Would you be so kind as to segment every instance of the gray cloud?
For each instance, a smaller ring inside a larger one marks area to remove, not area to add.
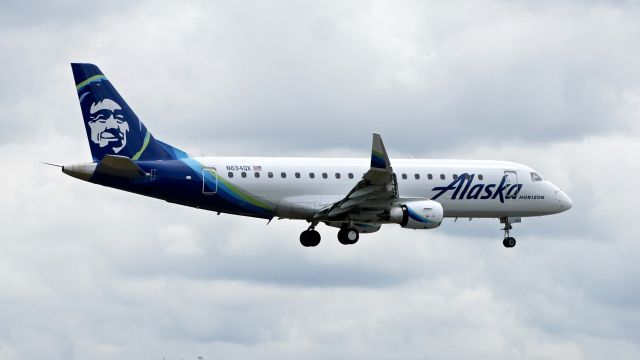
[[[231,147],[234,154],[256,141],[275,155],[301,148],[304,143],[327,149],[332,146],[351,146],[352,141],[377,129],[408,153],[423,145],[425,155],[449,147],[451,138],[466,144],[483,144],[497,139],[539,143],[548,140],[567,140],[595,134],[627,132],[632,128],[635,102],[628,95],[637,93],[638,72],[634,60],[640,50],[634,41],[639,30],[633,19],[638,10],[635,6],[602,4],[591,6],[573,3],[539,6],[490,2],[475,7],[464,2],[445,6],[431,3],[407,2],[402,7],[380,2],[365,5],[356,3],[329,4],[313,3],[305,7],[295,6],[282,13],[285,2],[259,6],[245,2],[223,3],[196,2],[178,5],[124,7],[116,4],[83,22],[72,21],[51,33],[29,27],[19,28],[11,34],[8,49],[17,53],[6,78],[7,84],[31,62],[44,57],[54,61],[47,67],[29,66],[37,71],[23,85],[56,103],[70,104],[71,89],[67,94],[54,89],[71,88],[68,61],[97,61],[157,136],[207,154]],[[282,142],[280,133],[269,129],[287,129],[288,141]],[[243,137],[226,135],[230,124]],[[40,46],[25,48],[22,44],[40,41]],[[310,125],[317,136],[308,138]],[[42,89],[42,80],[51,85]],[[38,114],[17,114],[33,117]]]
[[[0,46],[4,71],[0,73],[0,165],[0,227],[0,359],[141,358],[256,358],[268,353],[281,358],[417,358],[564,359],[637,358],[640,348],[637,248],[633,209],[639,194],[632,180],[640,176],[638,117],[640,110],[638,86],[637,6],[630,2],[498,2],[441,4],[433,2],[270,2],[192,2],[182,3],[100,4],[93,6],[70,2],[2,4]],[[38,162],[87,162],[89,155],[69,65],[71,61],[97,62],[156,136],[191,151],[219,155],[367,155],[371,130],[381,131],[393,155],[503,159],[529,164],[571,194],[575,208],[557,216],[527,219],[514,227],[519,246],[509,251],[502,248],[497,220],[448,221],[439,229],[421,232],[386,226],[377,234],[363,235],[357,246],[343,247],[335,239],[335,229],[322,227],[323,243],[315,250],[300,248],[296,237],[305,224],[288,221],[266,222],[195,210],[79,182]]]

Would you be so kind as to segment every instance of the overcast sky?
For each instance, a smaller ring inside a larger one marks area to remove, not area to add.
[[[640,243],[636,224],[640,162],[640,7],[635,1],[141,1],[57,1],[3,1],[0,5],[0,228],[0,359],[265,359],[636,359],[640,357]],[[389,225],[346,248],[337,242],[335,229],[319,226],[324,241],[315,249],[301,248],[297,238],[305,223],[282,220],[273,222],[209,213],[77,181],[39,162],[73,163],[91,160],[69,62],[92,62],[99,66],[156,137],[196,155],[368,156],[372,130],[381,132],[391,157],[435,157],[514,160],[531,166],[571,195],[575,207],[559,216],[526,219],[513,227],[518,246],[505,250],[498,220],[447,221],[436,230],[412,231]]]

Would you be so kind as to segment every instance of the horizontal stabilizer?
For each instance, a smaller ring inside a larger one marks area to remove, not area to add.
[[[102,160],[97,166],[96,171],[101,173],[120,177],[131,178],[143,177],[147,174],[128,157],[115,155],[105,155]]]

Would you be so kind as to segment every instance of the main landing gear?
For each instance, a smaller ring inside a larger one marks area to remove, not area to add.
[[[345,245],[349,245],[354,244],[358,241],[359,237],[359,234],[357,230],[353,228],[347,227],[339,230],[338,235],[338,239],[341,244]]]
[[[305,247],[314,247],[319,244],[321,240],[321,236],[318,231],[315,230],[315,226],[319,223],[314,221],[307,230],[303,231],[300,235],[300,243]]]
[[[320,243],[321,239],[319,232],[315,230],[316,225],[317,227],[318,222],[312,222],[308,229],[304,231],[300,234],[300,243],[305,247],[315,247]],[[338,239],[341,244],[346,245],[350,245],[354,244],[358,241],[359,237],[359,232],[354,228],[346,227],[339,230],[338,235]]]
[[[513,248],[516,244],[516,240],[515,238],[510,236],[509,232],[512,228],[512,224],[511,219],[507,217],[502,217],[504,218],[500,218],[500,222],[506,225],[505,226],[502,230],[503,230],[505,235],[504,236],[503,243],[504,247],[509,248]],[[520,222],[519,219],[514,222]]]

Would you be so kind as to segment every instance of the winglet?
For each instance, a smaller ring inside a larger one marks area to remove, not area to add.
[[[371,160],[371,168],[386,170],[391,170],[391,165],[387,153],[380,135],[376,133],[373,133],[372,147]]]

